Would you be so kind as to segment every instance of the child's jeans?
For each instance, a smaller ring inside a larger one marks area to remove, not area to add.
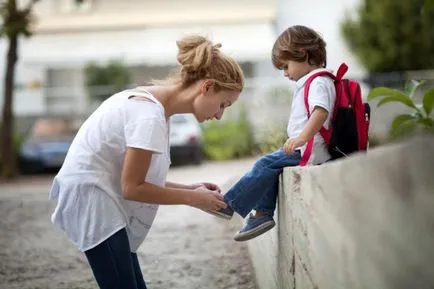
[[[279,188],[279,176],[283,171],[283,167],[293,166],[297,166],[302,158],[299,150],[289,155],[285,155],[282,148],[272,153],[263,156],[256,161],[252,169],[248,172],[225,194],[224,198],[226,202],[232,209],[245,218],[251,210],[256,209],[268,215],[273,216],[276,206],[276,201]]]

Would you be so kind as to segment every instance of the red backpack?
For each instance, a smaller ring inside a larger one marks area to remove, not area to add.
[[[344,74],[348,71],[348,67],[344,62],[339,68],[336,75],[326,71],[322,71],[314,74],[307,79],[304,92],[304,100],[308,115],[310,117],[308,98],[309,88],[312,81],[319,76],[328,76],[334,80],[336,91],[336,100],[330,127],[328,130],[322,127],[319,132],[327,144],[331,159],[337,159],[358,151],[366,151],[368,146],[368,134],[370,118],[370,107],[368,103],[363,103],[361,95],[361,91],[359,83],[355,80],[343,79]],[[313,138],[307,142],[306,149],[301,159],[300,166],[306,166],[312,152],[314,139]]]

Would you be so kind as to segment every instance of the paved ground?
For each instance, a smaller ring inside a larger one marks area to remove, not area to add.
[[[160,210],[148,238],[139,250],[139,254],[143,272],[149,289],[185,288],[217,289],[222,288],[255,289],[251,266],[245,244],[234,242],[231,237],[238,228],[240,220],[236,218],[229,223],[209,215],[199,210],[184,206],[163,206]],[[52,226],[49,220],[53,205],[47,198],[50,176],[24,177],[18,182],[0,185],[0,289],[43,289],[47,288],[66,289],[97,288],[89,268],[83,257],[67,239],[64,235]],[[207,163],[200,166],[176,167],[170,170],[169,181],[189,183],[203,181],[212,181],[223,186],[247,170],[252,165],[252,159],[238,161]]]

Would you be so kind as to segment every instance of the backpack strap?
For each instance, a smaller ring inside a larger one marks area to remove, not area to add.
[[[340,81],[349,68],[345,63],[342,63],[337,71],[336,76],[331,73],[326,71],[322,71],[314,74],[308,78],[305,85],[304,94],[304,101],[307,112],[308,118],[310,118],[309,101],[308,103],[309,89],[311,84],[314,79],[319,76],[327,76],[335,81]],[[299,165],[304,167],[307,163],[312,153],[314,141],[314,136],[308,142],[305,150],[303,154]],[[330,142],[331,134],[331,129],[326,129],[322,126],[319,132],[322,137],[327,144],[331,143]]]
[[[344,63],[342,63],[339,67],[337,73],[336,72],[335,82],[336,80],[338,81],[342,80],[343,77],[348,70],[348,66]]]

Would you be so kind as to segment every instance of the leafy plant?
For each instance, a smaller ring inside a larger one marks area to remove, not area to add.
[[[219,121],[220,122],[214,121],[209,123],[204,126],[203,135],[204,142],[203,144],[203,148],[206,158],[214,160],[227,160],[239,157],[250,156],[255,147],[252,130],[248,120],[246,111],[244,107],[242,107],[238,118]]]
[[[419,132],[434,132],[434,119],[433,115],[434,107],[434,89],[431,89],[425,92],[422,99],[422,104],[417,104],[414,99],[416,91],[424,82],[420,82],[413,80],[408,82],[403,92],[402,91],[385,87],[379,87],[372,89],[368,96],[368,100],[372,100],[381,97],[382,99],[378,101],[377,108],[388,103],[397,102],[408,107],[412,110],[412,114],[403,114],[396,116],[392,123],[391,132],[392,137],[396,137]]]

